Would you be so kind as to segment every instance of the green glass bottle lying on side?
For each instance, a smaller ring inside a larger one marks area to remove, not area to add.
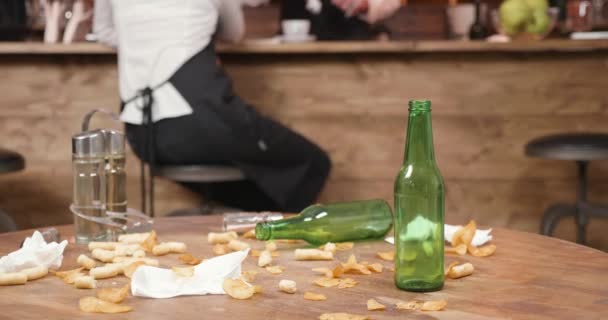
[[[396,247],[395,270],[395,283],[398,288],[409,291],[434,291],[442,288],[444,281],[444,182],[435,161],[431,120],[431,101],[410,101],[409,106],[409,114],[404,162],[397,176],[394,187],[395,207],[395,243]]]
[[[353,202],[329,204],[317,204],[307,207],[298,216],[282,220],[258,223],[255,230],[256,238],[263,241],[277,239],[293,239],[304,240],[314,245],[320,245],[330,242],[340,242],[382,238],[391,228],[393,219],[391,209],[387,202],[383,200],[367,200]]]

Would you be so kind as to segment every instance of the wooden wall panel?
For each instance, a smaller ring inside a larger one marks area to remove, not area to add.
[[[528,159],[523,154],[524,143],[536,136],[563,131],[608,131],[608,98],[604,89],[608,79],[608,57],[599,53],[554,54],[457,54],[266,56],[225,56],[223,61],[235,81],[236,90],[262,112],[276,118],[309,137],[330,152],[334,165],[330,180],[319,200],[326,202],[370,198],[392,199],[393,178],[402,162],[408,99],[416,96],[433,100],[433,120],[437,159],[447,184],[447,220],[456,223],[473,217],[483,224],[537,232],[543,208],[556,201],[573,201],[575,193],[575,168],[572,163]],[[12,213],[23,227],[27,227],[70,222],[68,207],[71,196],[70,136],[79,129],[81,117],[93,107],[118,108],[115,60],[111,57],[3,57],[0,61],[0,76],[5,80],[0,87],[0,145],[22,152],[27,157],[28,167],[24,172],[0,177],[0,207]],[[198,198],[177,185],[160,180],[157,196],[159,212],[198,205]],[[608,163],[598,162],[591,165],[591,199],[608,203]],[[128,194],[134,207],[139,206],[138,168],[136,159],[130,153]],[[590,244],[608,250],[608,239],[602,231],[606,222],[592,221]],[[573,239],[570,223],[563,223],[558,233],[561,237]],[[96,121],[97,126],[112,126],[110,121]]]

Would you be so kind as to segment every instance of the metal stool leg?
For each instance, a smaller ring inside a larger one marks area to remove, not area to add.
[[[583,209],[587,201],[587,172],[588,162],[584,161],[577,161],[578,169],[578,179],[577,202],[576,216],[577,232],[577,243],[584,244],[586,243],[586,230],[589,218],[587,211]]]
[[[575,216],[577,211],[577,207],[575,205],[559,203],[553,205],[546,210],[543,216],[541,224],[541,234],[548,236],[552,236],[554,228],[561,219],[566,217]]]

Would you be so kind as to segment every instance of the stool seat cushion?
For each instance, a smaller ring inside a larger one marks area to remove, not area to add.
[[[596,133],[572,133],[568,134],[560,134],[541,137],[533,140],[528,143],[525,148],[525,152],[528,156],[559,160],[583,161],[602,160],[608,160],[608,134]]]
[[[6,173],[18,171],[24,169],[25,165],[25,161],[23,157],[19,154],[15,152],[0,148],[0,173]]]

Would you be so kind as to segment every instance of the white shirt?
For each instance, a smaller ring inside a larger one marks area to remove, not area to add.
[[[94,31],[100,42],[118,47],[119,86],[121,101],[126,101],[136,96],[140,90],[146,87],[154,87],[166,81],[188,60],[207,46],[216,32],[220,39],[232,42],[240,42],[244,33],[244,23],[240,0],[95,0],[95,8]],[[165,83],[153,92],[154,102],[152,107],[153,121],[192,114],[192,110],[188,103],[170,83]],[[121,116],[121,121],[133,124],[142,124],[141,100],[137,99],[126,104]]]

